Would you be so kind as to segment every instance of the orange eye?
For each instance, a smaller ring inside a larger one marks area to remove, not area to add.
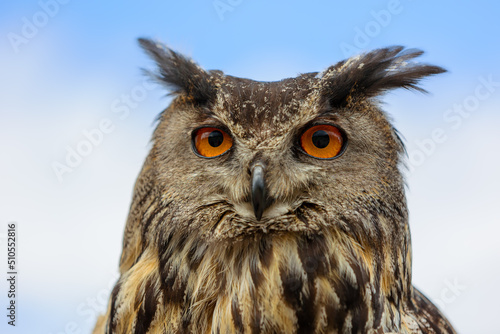
[[[325,159],[330,159],[336,157],[342,150],[344,140],[342,134],[338,128],[334,126],[325,124],[317,125],[311,127],[304,132],[301,137],[300,142],[302,149],[309,155],[316,158]]]
[[[196,131],[193,138],[194,146],[196,153],[204,157],[210,158],[215,157],[221,155],[227,151],[231,148],[233,143],[231,137],[224,131],[220,129],[212,127],[204,127],[206,128],[201,128]]]

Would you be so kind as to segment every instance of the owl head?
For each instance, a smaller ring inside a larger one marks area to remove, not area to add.
[[[167,243],[157,235],[182,234],[209,242],[250,240],[260,235],[278,233],[320,234],[326,231],[332,231],[366,247],[380,247],[381,243],[406,248],[409,239],[403,177],[400,170],[404,146],[389,118],[380,107],[379,96],[392,89],[401,88],[423,91],[417,84],[424,77],[444,72],[442,68],[413,61],[423,52],[398,46],[380,49],[342,61],[318,73],[308,73],[274,82],[263,82],[230,76],[220,71],[206,71],[189,59],[156,42],[140,38],[140,44],[157,63],[158,69],[153,75],[158,81],[166,86],[175,98],[161,114],[153,138],[153,146],[138,181],[127,231],[142,231],[140,236],[125,238],[124,257],[128,246],[134,248],[127,240],[137,240],[133,244]],[[154,193],[155,207],[145,202],[144,192]]]
[[[153,145],[137,180],[126,227],[120,267],[121,275],[111,294],[107,315],[98,325],[102,332],[163,332],[240,332],[279,333],[346,332],[398,332],[403,329],[445,328],[447,324],[442,315],[411,286],[411,247],[403,177],[400,169],[403,164],[404,145],[379,103],[380,96],[391,89],[402,88],[424,91],[416,85],[423,77],[443,72],[443,68],[414,62],[423,52],[395,47],[380,49],[342,61],[319,73],[308,73],[274,82],[262,82],[226,75],[220,71],[206,71],[189,59],[152,40],[141,39],[140,44],[155,59],[158,69],[151,74],[173,94],[173,101],[160,115],[153,137]]]

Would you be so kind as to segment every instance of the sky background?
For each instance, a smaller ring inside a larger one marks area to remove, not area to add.
[[[491,1],[295,1],[231,0],[209,1],[25,1],[1,1],[0,7],[0,278],[0,333],[90,333],[98,313],[105,311],[110,290],[116,281],[123,230],[135,180],[147,153],[155,117],[170,102],[163,89],[146,84],[140,69],[154,65],[138,47],[137,37],[152,37],[189,56],[208,69],[220,69],[229,74],[261,80],[275,80],[325,68],[356,53],[390,45],[414,46],[427,52],[420,60],[442,66],[450,72],[422,81],[428,95],[398,89],[383,97],[384,106],[405,138],[409,155],[408,196],[413,245],[413,283],[442,308],[459,333],[500,333],[497,322],[500,311],[498,280],[500,273],[499,157],[500,55],[500,3]],[[8,222],[17,222],[18,244],[17,327],[7,326],[6,237]],[[70,152],[79,148],[87,153],[59,178],[53,165],[65,164]],[[94,144],[85,147],[88,134],[94,134]]]

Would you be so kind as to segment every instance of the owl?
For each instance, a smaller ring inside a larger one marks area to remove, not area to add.
[[[274,82],[263,82],[227,75],[217,70],[206,71],[188,58],[152,40],[140,39],[140,44],[155,61],[159,69],[151,74],[175,96],[171,103],[160,115],[152,140],[152,148],[137,179],[124,235],[119,278],[111,293],[107,312],[98,319],[94,333],[403,333],[456,333],[447,319],[412,283],[411,243],[403,174],[405,148],[399,136],[380,104],[380,96],[389,90],[403,88],[424,91],[418,85],[421,78],[445,72],[443,68],[414,61],[423,51],[396,46],[379,49],[342,61],[321,72],[308,73]]]

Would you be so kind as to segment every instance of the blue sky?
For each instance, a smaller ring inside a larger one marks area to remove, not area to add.
[[[123,228],[128,211],[133,184],[147,151],[155,117],[170,102],[161,88],[145,88],[140,68],[151,68],[153,64],[139,48],[136,39],[140,37],[152,37],[193,58],[206,69],[220,69],[229,74],[261,80],[277,80],[304,72],[319,71],[357,52],[392,45],[422,48],[426,53],[420,60],[445,67],[450,72],[422,81],[428,95],[397,90],[384,96],[384,106],[407,141],[411,170],[407,175],[414,248],[414,283],[442,307],[461,333],[491,332],[495,325],[485,321],[477,327],[477,317],[495,318],[500,311],[490,290],[500,273],[500,247],[495,237],[500,231],[500,220],[497,212],[500,160],[495,153],[500,143],[497,129],[500,124],[500,68],[498,64],[500,53],[500,3],[489,1],[462,2],[450,1],[261,1],[240,0],[192,1],[61,1],[54,7],[55,0],[25,1],[0,3],[0,154],[3,158],[0,170],[0,245],[3,249],[2,230],[8,221],[18,221],[20,232],[19,326],[15,330],[0,322],[1,333],[69,333],[73,325],[84,334],[93,326],[95,311],[105,307],[105,298],[116,277]],[[53,171],[53,162],[65,162],[69,150],[75,150],[104,119],[114,126],[61,181]],[[123,104],[123,97],[139,90],[145,91],[145,97],[130,107],[125,117],[113,112],[113,103]],[[456,106],[471,110],[453,121],[446,117]],[[449,295],[449,285],[455,283],[464,288],[455,295]],[[0,307],[6,303],[3,281],[0,285]],[[441,142],[432,136],[437,129],[447,138]],[[0,264],[5,255],[0,249]],[[347,44],[354,52],[344,51]],[[16,44],[20,37],[26,43]]]

